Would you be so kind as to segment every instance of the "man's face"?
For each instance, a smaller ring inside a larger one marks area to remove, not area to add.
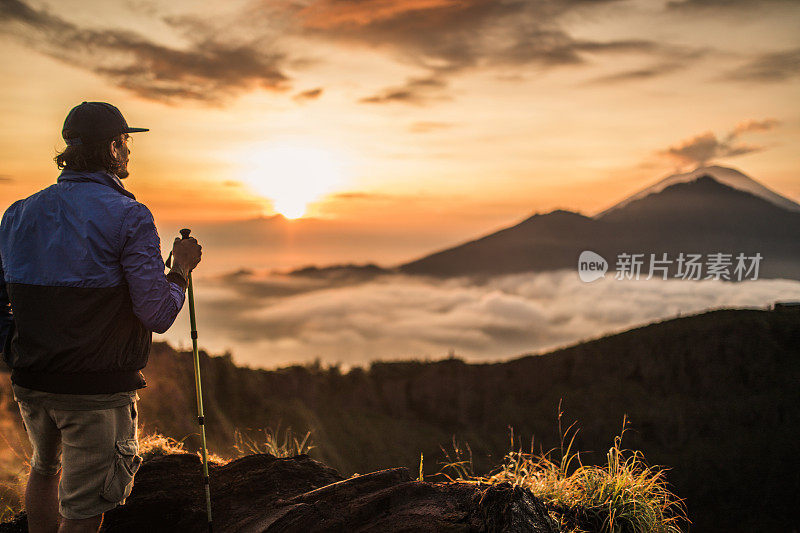
[[[128,134],[123,134],[121,137],[112,142],[111,147],[111,151],[112,155],[119,165],[116,174],[121,179],[127,178],[129,174],[127,167],[130,159],[130,138]]]

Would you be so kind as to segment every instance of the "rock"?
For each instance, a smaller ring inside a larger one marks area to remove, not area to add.
[[[297,533],[369,531],[386,533],[403,532],[508,532],[554,533],[559,530],[543,505],[529,491],[509,484],[483,485],[460,482],[431,483],[412,480],[407,468],[390,469],[344,479],[338,472],[304,455],[290,458],[279,458],[266,454],[255,454],[221,465],[210,465],[214,528],[218,532],[265,533]],[[143,463],[137,475],[133,491],[126,504],[106,513],[102,531],[115,533],[175,531],[200,532],[206,530],[206,514],[200,462],[197,456],[188,453],[152,457]],[[0,524],[0,532],[27,531],[23,514],[12,523]]]

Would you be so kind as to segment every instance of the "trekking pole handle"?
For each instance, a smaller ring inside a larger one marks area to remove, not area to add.
[[[191,231],[190,229],[186,228],[179,230],[182,240],[189,238]],[[171,250],[165,263],[165,264],[167,268],[171,268],[172,264],[172,252]]]

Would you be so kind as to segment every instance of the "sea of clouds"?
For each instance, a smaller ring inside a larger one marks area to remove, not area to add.
[[[440,359],[453,354],[469,361],[498,361],[529,353],[541,352],[660,320],[710,309],[733,307],[764,308],[779,300],[800,300],[800,282],[785,280],[762,280],[741,282],[662,280],[615,280],[612,275],[591,283],[581,282],[575,270],[501,276],[478,280],[469,278],[440,279],[392,274],[366,278],[355,276],[309,277],[242,272],[211,278],[197,278],[195,286],[200,345],[212,354],[230,350],[236,363],[269,368],[319,360],[324,365],[340,364],[344,368],[387,359]],[[188,320],[185,308],[168,334],[156,336],[156,340],[166,340],[177,347],[190,348]]]

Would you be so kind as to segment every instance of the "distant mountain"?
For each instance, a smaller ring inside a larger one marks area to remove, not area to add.
[[[228,221],[229,222],[186,220],[180,223],[160,226],[159,230],[164,248],[170,243],[181,227],[189,226],[205,248],[202,271],[206,273],[224,273],[243,267],[255,270],[271,269],[285,271],[311,265],[362,263],[378,260],[390,263],[396,263],[418,255],[425,251],[438,249],[457,239],[463,230],[461,225],[453,224],[434,232],[426,232],[423,225],[396,225],[391,227],[381,224],[366,224],[358,218],[347,219],[306,217],[290,220],[280,215]]]
[[[338,264],[321,267],[315,266],[309,266],[291,270],[287,274],[300,277],[321,278],[331,280],[343,280],[352,279],[358,281],[367,280],[379,275],[391,273],[392,271],[379,266],[373,263],[360,264],[347,263],[343,264]]]
[[[399,266],[406,273],[444,276],[469,275],[488,275],[576,268],[581,251],[590,250],[602,255],[614,271],[617,256],[622,253],[656,254],[659,258],[666,252],[668,259],[676,259],[680,253],[716,254],[721,253],[753,255],[762,254],[758,277],[800,279],[800,205],[780,196],[735,170],[718,167],[705,167],[694,172],[670,177],[632,196],[594,217],[561,210],[535,215],[514,226]],[[676,273],[674,264],[669,274]]]
[[[598,214],[596,218],[601,217],[634,201],[659,192],[672,185],[679,183],[691,182],[703,176],[710,176],[715,180],[730,187],[749,193],[771,202],[780,207],[793,211],[800,211],[800,204],[793,201],[775,192],[736,169],[718,166],[707,166],[698,168],[691,172],[671,175],[648,187],[630,196],[606,210]]]

